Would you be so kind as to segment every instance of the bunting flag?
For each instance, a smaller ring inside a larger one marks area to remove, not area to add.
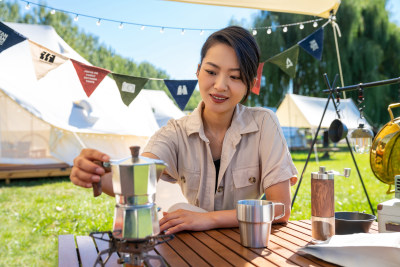
[[[164,82],[168,88],[173,97],[181,110],[184,110],[197,84],[197,80],[164,80]]]
[[[149,80],[146,78],[137,77],[125,75],[120,74],[112,73],[113,78],[115,81],[118,87],[123,103],[127,106],[131,105],[130,104],[136,97],[147,82]]]
[[[280,69],[286,73],[293,79],[296,75],[296,67],[298,60],[299,51],[299,47],[296,43],[296,45],[269,59],[266,61],[277,65]]]
[[[0,21],[0,53],[9,48],[27,39],[26,37],[20,34],[9,27]]]
[[[76,71],[80,81],[87,96],[90,97],[90,96],[94,91],[107,74],[111,72],[110,71],[102,68],[87,65],[72,59],[70,59]]]
[[[301,47],[308,53],[315,58],[321,61],[323,49],[323,45],[324,31],[322,26],[321,28],[316,31],[312,34],[308,36],[304,39],[297,43]]]
[[[252,91],[254,94],[259,95],[261,83],[263,67],[264,66],[264,62],[261,63],[260,62],[258,67],[257,74],[257,80],[255,85],[253,86]]]
[[[38,80],[44,77],[47,73],[61,65],[69,59],[66,57],[42,46],[28,39],[29,42],[32,59],[34,65],[36,76]]]

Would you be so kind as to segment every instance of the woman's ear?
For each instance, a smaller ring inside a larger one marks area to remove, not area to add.
[[[196,73],[197,78],[198,77],[200,70],[201,66],[199,63],[198,66]]]

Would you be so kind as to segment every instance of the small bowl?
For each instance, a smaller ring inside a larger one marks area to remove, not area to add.
[[[340,235],[359,233],[368,233],[372,223],[376,220],[376,216],[370,214],[355,212],[335,212],[335,234]]]

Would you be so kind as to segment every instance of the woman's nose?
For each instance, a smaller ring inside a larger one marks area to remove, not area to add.
[[[227,90],[228,87],[227,80],[223,75],[218,75],[216,79],[214,84],[214,88],[219,91],[223,91]]]

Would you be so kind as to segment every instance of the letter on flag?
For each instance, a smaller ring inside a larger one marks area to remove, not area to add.
[[[259,95],[261,83],[263,67],[264,66],[264,62],[261,63],[260,62],[258,67],[257,74],[257,80],[255,85],[253,86],[252,91],[255,94]]]
[[[27,38],[12,29],[0,21],[0,53],[9,48],[27,39]]]
[[[266,61],[278,66],[279,68],[293,78],[296,76],[296,66],[298,61],[299,47],[297,44],[296,45],[269,59]]]
[[[30,49],[33,63],[34,65],[36,76],[38,80],[45,76],[47,73],[56,68],[68,60],[68,58],[64,56],[42,46],[30,40],[29,41]]]
[[[301,47],[308,53],[315,58],[321,61],[323,49],[323,45],[324,31],[322,27],[316,31],[312,34],[308,36],[304,39],[302,40],[298,43],[300,47]]]
[[[197,84],[197,80],[164,80],[164,82],[168,88],[173,97],[181,110],[184,110]]]
[[[87,65],[72,59],[70,59],[76,71],[80,81],[87,96],[90,97],[90,96],[104,78],[110,71],[102,68]]]
[[[131,105],[130,104],[136,97],[147,82],[149,80],[146,78],[137,77],[125,75],[120,74],[112,73],[113,78],[115,81],[119,90],[123,103],[127,106]]]

